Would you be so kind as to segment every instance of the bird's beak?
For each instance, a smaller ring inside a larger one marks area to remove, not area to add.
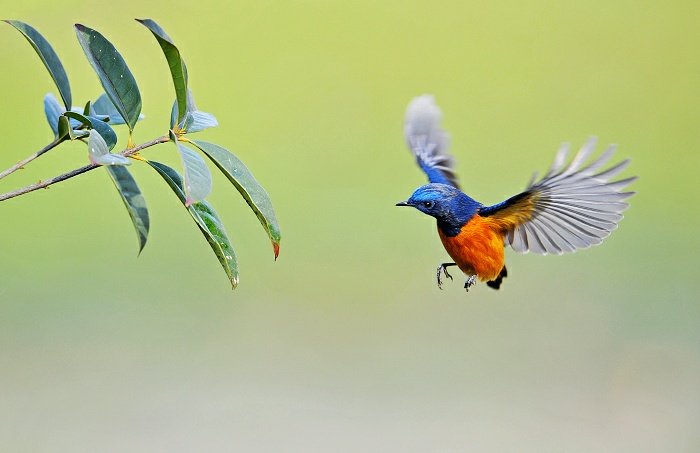
[[[407,201],[403,201],[398,203],[397,202],[396,206],[413,206]]]

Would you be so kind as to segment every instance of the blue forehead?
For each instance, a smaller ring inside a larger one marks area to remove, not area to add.
[[[410,201],[416,203],[427,201],[434,201],[448,199],[457,196],[460,191],[454,187],[450,185],[436,183],[432,183],[420,187],[414,191],[409,200]]]

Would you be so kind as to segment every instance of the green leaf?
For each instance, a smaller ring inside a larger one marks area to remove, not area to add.
[[[196,110],[192,112],[187,111],[182,129],[187,133],[193,133],[201,131],[208,128],[212,128],[218,126],[218,122],[213,114]]]
[[[211,193],[212,187],[212,177],[209,169],[201,156],[196,152],[184,145],[180,143],[174,133],[170,130],[170,138],[176,145],[180,154],[184,169],[184,185],[186,197],[186,205],[202,201]]]
[[[115,147],[118,139],[116,134],[114,130],[110,127],[108,123],[98,118],[91,116],[87,116],[88,119],[91,120],[92,125],[92,129],[96,130],[103,138],[107,144],[110,151]]]
[[[248,204],[255,213],[268,235],[273,247],[275,258],[278,256],[281,237],[279,225],[269,196],[242,161],[232,153],[224,148],[208,142],[194,141],[189,141],[206,154],[223,173],[242,195]]]
[[[107,95],[132,132],[139,117],[142,105],[139,89],[133,76],[121,55],[107,39],[98,32],[83,25],[76,23],[75,28],[77,36],[87,58],[94,69]]]
[[[87,126],[92,129],[92,121],[89,119],[84,115],[80,113],[72,111],[67,111],[63,113],[63,114],[69,118],[72,119],[76,120],[83,125]]]
[[[154,21],[150,19],[135,19],[140,23],[149,29],[155,37],[163,51],[169,66],[173,81],[178,105],[178,114],[176,123],[179,123],[184,117],[187,110],[187,88],[188,78],[185,63],[181,56],[179,51],[165,31]]]
[[[73,135],[73,131],[70,122],[69,118],[62,115],[58,118],[57,131],[57,137],[55,138],[64,140],[68,139],[73,140],[74,136]]]
[[[98,118],[91,116],[87,116],[76,112],[69,111],[64,113],[65,116],[76,120],[91,129],[95,129],[106,142],[109,152],[113,149],[117,142],[117,136],[113,129],[105,122]]]
[[[130,165],[131,161],[126,157],[119,155],[110,153],[107,144],[100,134],[95,129],[91,129],[89,135],[88,147],[89,153],[89,159],[92,164],[109,166],[110,165]]]
[[[69,138],[72,140],[85,134],[80,131],[72,130],[81,126],[81,121],[73,117],[72,114],[83,116],[76,112],[70,112],[68,116],[69,124],[62,128],[60,125],[60,117],[66,114],[66,110],[59,104],[57,99],[52,93],[48,93],[44,98],[44,109],[47,120],[54,133],[55,138],[64,137]]]
[[[139,244],[139,255],[146,244],[150,226],[149,215],[145,199],[140,190],[135,180],[127,168],[120,166],[107,166],[106,168],[114,183],[126,207],[136,231]]]
[[[175,100],[172,107],[171,112],[170,125],[170,129],[173,130],[178,123],[178,104],[177,100]]]
[[[182,177],[175,170],[158,162],[145,160],[149,165],[156,170],[167,183],[186,207],[191,216],[208,242],[228,277],[234,289],[238,283],[238,266],[235,253],[221,221],[212,206],[206,200],[187,206]]]
[[[39,56],[52,77],[58,89],[67,110],[71,110],[72,100],[70,86],[65,70],[59,58],[49,43],[36,29],[29,25],[20,21],[12,20],[4,20],[23,34]]]
[[[105,141],[97,131],[91,130],[90,133],[88,145],[89,155],[91,163],[96,164],[101,164],[97,159],[109,154],[109,150],[107,145]]]
[[[120,125],[126,123],[119,113],[114,105],[106,94],[107,93],[102,93],[94,103],[92,103],[91,109],[91,113],[96,116],[101,117],[103,116],[107,118],[108,122],[113,125]],[[139,115],[139,119],[143,119],[144,114]]]
[[[176,100],[171,111],[171,129],[173,129],[176,124],[181,134],[198,132],[208,128],[212,128],[218,126],[218,122],[212,114],[201,111],[197,109],[193,96],[192,91],[188,89],[187,92],[187,107],[185,116],[177,123],[178,101]]]
[[[59,123],[59,118],[66,110],[59,104],[57,99],[52,93],[48,93],[44,98],[44,109],[47,120],[53,132],[56,139],[59,138],[59,131],[58,127]]]
[[[106,93],[102,93],[94,103],[92,103],[91,110],[93,116],[100,117],[106,117],[108,124],[117,125],[125,124],[124,120]],[[138,120],[144,119],[145,115],[139,113]]]

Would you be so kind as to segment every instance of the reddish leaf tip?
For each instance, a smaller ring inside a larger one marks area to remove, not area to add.
[[[279,243],[273,243],[273,249],[275,258],[275,262],[277,259],[279,254],[279,250],[280,248]]]

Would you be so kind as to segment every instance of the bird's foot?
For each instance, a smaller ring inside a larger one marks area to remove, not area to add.
[[[442,273],[444,273],[445,277],[450,278],[448,279],[453,280],[453,277],[448,273],[447,268],[447,267],[456,265],[456,263],[443,263],[437,267],[437,280],[438,288],[442,290]]]
[[[468,293],[470,287],[474,285],[476,280],[476,276],[474,275],[470,275],[472,276],[469,276],[465,283],[464,288]]]

